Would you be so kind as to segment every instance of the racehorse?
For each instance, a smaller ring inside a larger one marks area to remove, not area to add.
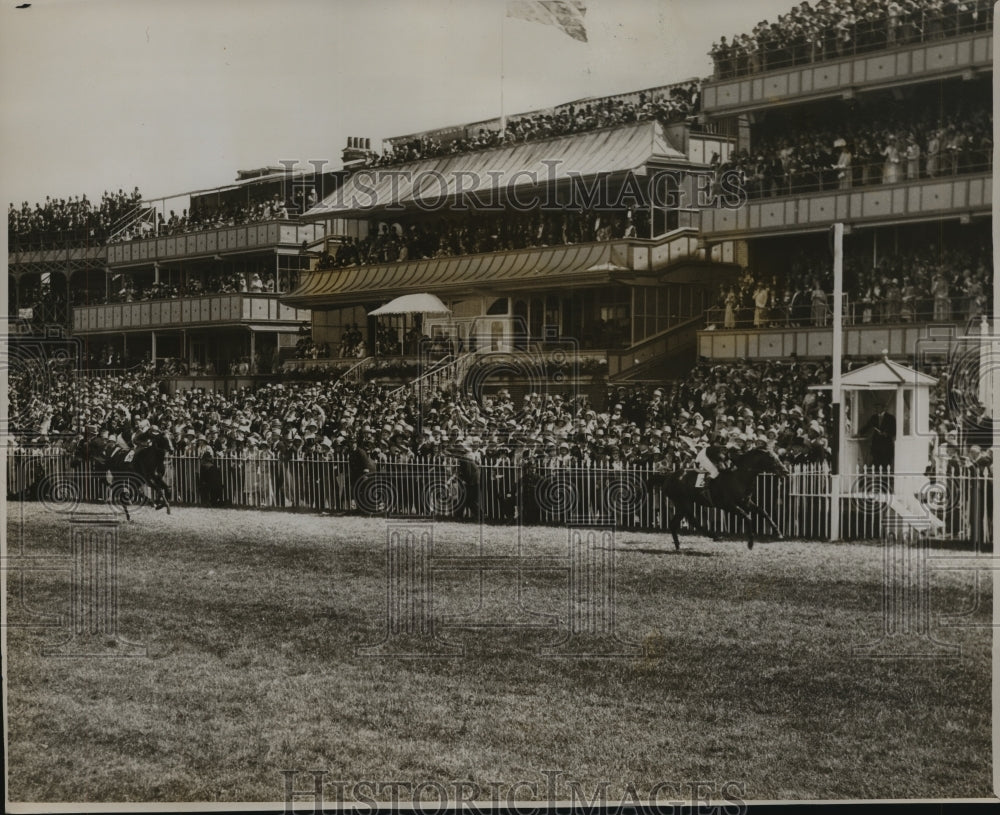
[[[170,506],[167,498],[168,486],[163,479],[166,455],[172,448],[169,440],[164,434],[156,434],[151,437],[151,444],[137,451],[131,461],[126,461],[127,451],[119,447],[112,441],[93,436],[79,440],[70,465],[75,468],[88,462],[93,473],[103,476],[102,482],[106,484],[110,475],[110,496],[117,495],[127,520],[130,520],[128,505],[130,497],[136,497],[135,504],[145,501],[141,488],[145,485],[152,487],[155,509],[165,508],[170,515]]]
[[[785,475],[788,471],[775,455],[766,449],[755,448],[734,458],[732,467],[719,473],[716,478],[708,482],[707,497],[703,488],[695,486],[695,471],[664,472],[653,476],[652,486],[660,488],[665,496],[673,501],[676,509],[670,520],[669,526],[676,549],[680,548],[678,534],[681,517],[686,518],[695,530],[707,535],[713,540],[718,540],[718,536],[703,527],[694,516],[694,506],[699,505],[717,508],[742,518],[748,522],[748,548],[753,549],[753,519],[756,514],[762,516],[774,531],[777,537],[781,538],[781,533],[767,512],[753,500],[752,493],[758,474],[769,472]]]

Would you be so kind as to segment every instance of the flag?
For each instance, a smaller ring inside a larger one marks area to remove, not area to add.
[[[586,6],[583,0],[507,0],[507,16],[532,22],[555,26],[571,37],[582,42],[587,42],[587,34],[583,19],[586,12]]]

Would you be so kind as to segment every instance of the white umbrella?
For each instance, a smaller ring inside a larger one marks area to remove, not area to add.
[[[431,294],[421,293],[401,296],[369,313],[369,316],[377,316],[411,314],[422,313],[422,314],[449,315],[450,311],[439,298]]]

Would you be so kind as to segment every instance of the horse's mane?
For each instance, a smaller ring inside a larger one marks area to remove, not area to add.
[[[738,468],[748,468],[750,464],[756,460],[760,460],[770,465],[774,460],[774,456],[770,451],[760,448],[753,448],[733,458],[733,465]]]

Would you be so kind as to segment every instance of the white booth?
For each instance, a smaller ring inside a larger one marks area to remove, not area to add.
[[[871,465],[871,431],[861,433],[871,418],[884,407],[895,416],[896,426],[893,471],[898,474],[923,475],[928,465],[931,441],[930,414],[930,394],[937,382],[935,378],[885,358],[843,375],[841,400],[842,408],[840,473],[851,474]]]

